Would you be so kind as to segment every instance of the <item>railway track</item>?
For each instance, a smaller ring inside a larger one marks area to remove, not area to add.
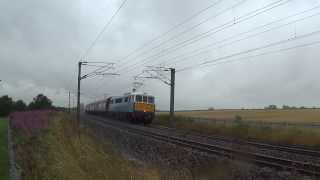
[[[320,157],[320,150],[315,149],[311,149],[310,147],[294,145],[280,145],[269,143],[265,143],[260,141],[254,140],[247,140],[222,136],[216,136],[218,135],[213,136],[209,136],[202,133],[196,132],[189,132],[163,126],[152,126],[150,127],[155,128],[164,129],[172,131],[177,131],[182,134],[186,135],[190,134],[191,135],[213,140],[220,141],[242,144],[249,145],[251,145],[263,148],[279,150],[291,153],[301,154],[310,156],[319,157]]]
[[[282,146],[253,142],[236,142],[232,141],[232,146],[230,146],[230,139],[225,139],[222,137],[214,137],[191,135],[182,135],[176,132],[171,129],[139,126],[113,121],[107,120],[103,118],[94,116],[89,116],[85,115],[85,118],[101,126],[127,131],[127,132],[165,142],[193,149],[202,152],[226,157],[232,159],[242,160],[257,164],[265,167],[269,167],[281,170],[293,171],[312,176],[320,176],[320,159],[319,152],[302,149],[298,148]],[[246,150],[239,148],[233,148],[242,145],[253,147],[256,147],[256,151],[252,150]],[[268,154],[268,151],[278,152],[276,153]],[[281,153],[287,154],[284,157]],[[206,139],[212,139],[210,140],[204,140]],[[300,158],[296,158],[297,155]],[[314,162],[313,159],[317,159]]]

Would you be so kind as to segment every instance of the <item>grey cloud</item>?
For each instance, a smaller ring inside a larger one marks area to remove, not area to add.
[[[2,0],[0,4],[1,9],[0,16],[0,77],[3,81],[0,85],[0,95],[6,94],[29,101],[38,93],[43,92],[48,94],[57,105],[67,105],[67,93],[70,89],[74,93],[76,85],[76,63],[107,20],[122,2],[117,0],[107,1],[103,0],[89,1],[85,0],[79,1],[74,0],[68,1],[46,1],[36,0],[32,1]],[[176,102],[177,109],[197,109],[212,106],[220,108],[262,107],[268,104],[313,105],[318,105],[319,91],[317,80],[318,55],[319,45],[312,48],[307,48],[265,56],[246,61],[242,61],[177,73]],[[197,1],[193,0],[167,0],[163,1],[151,0],[129,1],[108,29],[87,56],[87,60],[96,59],[116,62],[138,47],[154,37],[160,34],[190,15],[214,2],[210,0]],[[212,59],[284,39],[292,37],[295,33],[299,35],[316,30],[320,27],[319,16],[303,22],[251,39],[210,52],[176,65],[178,69],[187,65],[196,64],[206,59]],[[153,58],[146,64],[153,65],[194,49],[265,23],[320,4],[316,1],[302,1],[294,0],[288,4],[218,33],[211,37],[181,49],[160,59]],[[106,93],[116,95],[130,91],[134,73],[140,72],[144,67],[138,65],[134,71],[119,77],[100,77],[83,81],[83,102],[88,102],[102,97]],[[272,1],[268,0],[260,1],[247,0],[240,6],[204,24],[198,28],[164,45],[162,50],[186,39],[248,12]],[[159,109],[167,109],[169,102],[169,87],[156,80],[148,80],[143,89],[156,95]],[[223,0],[217,7],[203,14],[155,43],[159,43],[226,8],[237,1],[229,0]],[[147,51],[150,54],[137,58],[131,58],[121,61],[125,65],[129,66],[159,51]],[[314,36],[288,45],[278,46],[283,47],[316,40],[320,36]],[[171,65],[169,60],[165,65]],[[83,72],[90,72],[87,68]]]

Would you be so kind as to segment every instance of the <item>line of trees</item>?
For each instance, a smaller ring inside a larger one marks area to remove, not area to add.
[[[40,94],[33,98],[32,102],[31,102],[27,105],[23,100],[19,100],[15,101],[10,97],[7,95],[0,97],[0,116],[6,116],[10,114],[11,112],[18,111],[34,110],[39,109],[53,109],[52,102],[46,95]]]
[[[275,105],[270,105],[264,108],[265,109],[270,110],[281,109],[285,110],[296,109],[308,109],[308,107],[303,106],[299,107],[293,106],[284,105],[280,108]],[[311,107],[314,109],[316,109],[316,107]]]

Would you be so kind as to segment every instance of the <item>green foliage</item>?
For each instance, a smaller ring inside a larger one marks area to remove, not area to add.
[[[248,124],[243,122],[241,117],[240,116],[236,116],[236,119],[233,126],[231,128],[231,133],[232,135],[237,137],[241,136],[247,138],[249,135],[249,126]]]
[[[293,106],[284,105],[283,104],[282,109],[286,110],[293,109],[297,109],[297,107]],[[305,109],[303,106],[301,109]]]
[[[0,97],[0,117],[8,116],[8,115],[13,109],[13,102],[12,98],[8,97],[10,96],[5,95],[5,96]]]
[[[14,111],[25,111],[27,108],[27,106],[23,100],[19,100],[15,102],[14,101],[13,107]]]
[[[121,179],[125,180],[138,179],[144,180],[145,179],[155,180],[159,179],[157,172],[140,166],[139,169],[131,162],[125,159],[116,151],[114,151],[111,141],[108,137],[104,137],[105,139],[96,140],[94,133],[88,129],[80,129],[80,135],[73,128],[72,121],[73,121],[72,117],[62,113],[56,113],[51,116],[48,129],[33,137],[28,137],[20,133],[16,133],[15,137],[17,156],[18,161],[23,171],[24,177],[23,179],[29,180],[38,179],[75,179],[79,180],[96,179],[107,179],[105,180]]]
[[[236,115],[235,117],[235,121],[238,122],[242,121],[242,117],[240,115]]]
[[[53,108],[52,103],[52,102],[49,98],[42,94],[38,94],[29,105],[28,107],[25,102],[22,100],[13,101],[13,99],[7,95],[0,97],[0,117],[4,117],[9,115],[11,112],[16,111],[24,111],[30,109],[30,110],[45,109],[49,109]]]
[[[278,109],[276,105],[270,105],[266,107],[265,108],[265,109],[272,110]]]
[[[40,109],[50,109],[54,106],[52,106],[52,101],[46,96],[42,94],[38,94],[40,95],[37,95],[29,105],[29,109],[33,110]]]
[[[3,119],[0,118],[0,179],[3,180],[9,180],[9,167],[7,143],[7,120]]]

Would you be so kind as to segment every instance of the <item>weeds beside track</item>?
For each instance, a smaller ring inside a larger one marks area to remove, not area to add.
[[[87,118],[102,126],[106,126],[124,130],[135,134],[165,142],[170,143],[189,148],[202,152],[227,157],[231,159],[237,159],[252,162],[259,165],[266,166],[278,169],[297,172],[310,175],[320,176],[320,166],[318,157],[314,157],[313,155],[318,155],[320,152],[312,152],[307,150],[282,146],[274,146],[265,144],[251,143],[250,146],[254,146],[258,152],[254,152],[254,150],[246,151],[240,148],[241,143],[237,142],[232,142],[234,148],[227,146],[220,142],[224,140],[219,138],[220,144],[215,141],[211,141],[201,140],[201,137],[192,135],[184,136],[179,135],[177,132],[163,128],[153,128],[140,126],[136,126],[124,123],[113,121],[109,121],[99,117],[87,116]],[[268,153],[265,151],[272,151],[273,154]],[[260,153],[261,149],[266,153]],[[313,159],[318,159],[315,161],[310,161]],[[288,155],[292,156],[290,159]],[[229,141],[224,143],[230,143]],[[287,156],[289,158],[283,158]]]

